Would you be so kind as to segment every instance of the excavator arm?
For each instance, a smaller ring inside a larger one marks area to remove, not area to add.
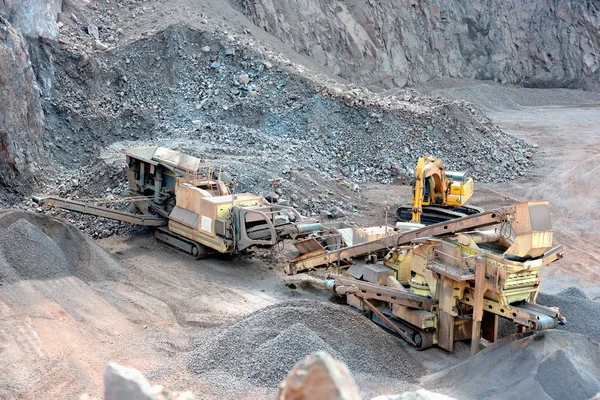
[[[419,157],[415,171],[415,184],[413,192],[412,207],[412,222],[420,224],[423,205],[437,204],[446,205],[447,201],[449,182],[446,176],[443,162],[439,159],[430,155],[429,157]],[[428,178],[433,179],[433,187],[424,187],[430,184]],[[428,189],[429,197],[425,200],[425,190]]]
[[[424,157],[419,157],[417,165],[415,172],[415,184],[413,194],[412,218],[412,222],[420,223],[421,213],[422,213],[424,182]]]

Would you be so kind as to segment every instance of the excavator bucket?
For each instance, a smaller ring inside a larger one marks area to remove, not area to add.
[[[515,204],[515,215],[512,223],[512,227],[515,237],[511,238],[513,243],[504,254],[510,258],[536,258],[541,256],[552,247],[552,240],[553,234],[551,220],[550,210],[548,201],[531,201]]]

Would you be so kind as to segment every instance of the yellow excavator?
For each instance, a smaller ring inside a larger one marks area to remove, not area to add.
[[[456,218],[480,213],[484,210],[478,207],[464,205],[472,197],[474,190],[474,182],[467,172],[456,172],[446,171],[441,159],[431,156],[427,157],[419,157],[415,171],[412,206],[404,206],[397,209],[397,217],[398,221],[410,221],[416,223],[432,224]]]

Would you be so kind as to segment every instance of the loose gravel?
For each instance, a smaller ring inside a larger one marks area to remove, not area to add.
[[[582,291],[574,287],[569,287],[556,295],[552,295],[541,293],[538,296],[538,303],[547,306],[554,306],[559,308],[562,314],[567,320],[566,326],[559,326],[558,329],[564,330],[581,334],[594,340],[600,343],[600,303],[586,297]]]
[[[195,338],[188,368],[205,379],[222,373],[265,387],[276,387],[299,360],[318,350],[324,350],[346,363],[353,374],[371,374],[380,378],[387,377],[412,383],[424,373],[424,368],[419,362],[406,353],[406,345],[403,341],[377,326],[360,314],[346,307],[318,301],[303,300],[283,302],[260,310],[233,324],[204,332]]]
[[[600,356],[599,345],[583,336],[574,333],[555,330],[550,330],[528,335],[522,335],[520,340],[496,343],[460,364],[427,377],[422,383],[438,391],[458,399],[491,399],[524,398],[532,399],[549,398],[557,400],[568,399],[589,399],[600,391]]]
[[[81,49],[45,44],[36,51],[52,55],[53,89],[42,94],[47,129],[43,140],[53,158],[53,168],[39,172],[43,185],[35,190],[68,198],[94,201],[112,208],[123,209],[130,203],[111,202],[128,195],[123,169],[123,154],[116,165],[106,163],[105,154],[129,147],[159,145],[193,155],[215,164],[227,183],[234,177],[239,184],[237,190],[266,195],[270,190],[268,179],[281,178],[282,197],[305,216],[316,215],[339,207],[347,217],[361,216],[360,188],[367,183],[408,184],[419,156],[432,154],[442,159],[448,170],[470,170],[477,182],[501,182],[522,176],[533,167],[534,148],[523,141],[504,133],[470,103],[425,96],[407,88],[380,95],[351,85],[317,83],[269,61],[245,39],[222,38],[182,26],[175,26],[120,46],[112,51],[82,54]],[[57,212],[91,235],[102,238],[127,232],[131,226],[92,218]],[[77,109],[77,123],[73,124],[63,117]],[[22,207],[38,207],[27,201]],[[34,58],[34,63],[47,61]]]
[[[55,219],[43,215],[19,211],[8,211],[0,214],[0,283],[8,283],[20,280],[45,279],[52,279],[73,275],[85,281],[113,280],[119,277],[123,270],[119,263],[113,259],[93,241],[73,227]]]

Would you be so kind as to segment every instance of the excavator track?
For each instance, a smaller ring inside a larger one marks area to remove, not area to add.
[[[427,206],[422,208],[421,223],[428,225],[442,222],[470,215],[478,214],[484,212],[484,210],[478,207],[471,206],[453,207],[437,207]],[[398,221],[411,221],[412,217],[412,206],[402,206],[397,209],[396,216]]]
[[[195,259],[200,259],[208,257],[209,253],[209,248],[197,242],[188,239],[182,236],[175,234],[164,228],[158,228],[154,230],[153,236],[162,244],[174,249]]]

